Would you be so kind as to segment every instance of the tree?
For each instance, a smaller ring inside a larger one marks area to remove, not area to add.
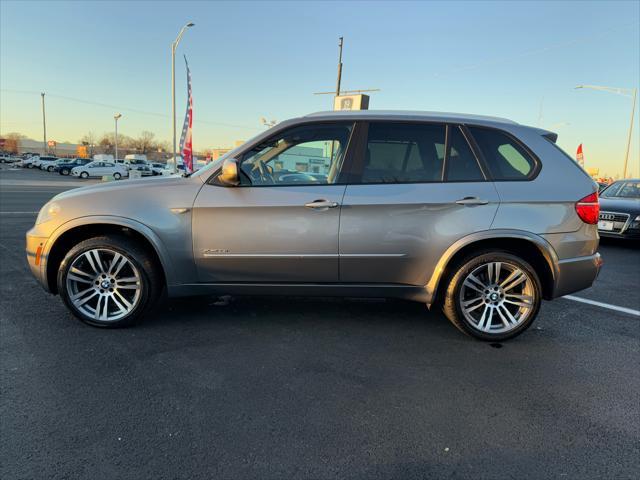
[[[16,140],[16,141],[27,138],[26,135],[22,134],[18,132],[11,132],[5,135],[4,134],[4,138],[12,140]]]
[[[90,131],[82,137],[79,141],[80,144],[87,147],[89,155],[93,158],[94,150],[94,149],[96,145],[96,141],[97,139],[94,133]]]
[[[97,144],[103,149],[104,153],[110,154],[114,153],[115,149],[115,135],[112,133],[105,133],[101,138]]]
[[[138,138],[133,139],[132,144],[140,154],[145,154],[153,150],[157,150],[158,146],[158,143],[155,139],[155,133],[147,131],[143,131]]]

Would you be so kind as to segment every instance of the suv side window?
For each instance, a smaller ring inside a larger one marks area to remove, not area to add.
[[[534,159],[526,152],[524,148],[509,136],[503,132],[493,129],[478,127],[468,127],[478,145],[487,164],[494,180],[524,180],[529,178],[533,174],[536,165]]]
[[[484,177],[476,158],[472,151],[459,127],[455,126],[451,126],[449,130],[449,143],[445,171],[445,180],[449,182],[479,181],[483,181]]]
[[[414,123],[373,122],[369,124],[367,143],[363,168],[360,183],[366,184],[375,183],[408,183],[441,181],[444,158],[445,133],[446,127],[442,125],[421,123]]]
[[[241,179],[241,186],[273,186],[333,184],[337,182],[353,127],[351,123],[340,123],[338,124],[316,124],[300,126],[287,130],[259,145],[243,155],[240,165],[240,171],[244,174]]]

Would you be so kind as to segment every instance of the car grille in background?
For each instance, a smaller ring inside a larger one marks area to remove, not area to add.
[[[622,233],[626,229],[630,215],[624,213],[610,212],[602,211],[599,215],[599,220],[611,221],[614,223],[613,229],[605,232]]]

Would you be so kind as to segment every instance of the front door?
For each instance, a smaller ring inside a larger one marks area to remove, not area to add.
[[[256,145],[239,158],[241,184],[236,187],[221,186],[213,177],[200,191],[193,206],[193,248],[200,282],[208,283],[245,282],[299,283],[331,283],[339,281],[338,234],[341,204],[346,187],[339,181],[342,165],[346,157],[352,126],[349,122],[296,127],[286,130],[265,142]]]
[[[426,285],[436,264],[446,249],[459,239],[471,233],[489,228],[497,210],[499,199],[493,183],[486,180],[485,173],[468,144],[463,130],[456,125],[416,123],[371,122],[368,126],[368,135],[361,152],[353,159],[355,181],[348,186],[344,196],[340,227],[340,281],[347,283],[377,283],[411,285]]]

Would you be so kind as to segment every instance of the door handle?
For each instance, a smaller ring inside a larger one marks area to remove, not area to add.
[[[339,206],[340,205],[336,202],[332,202],[324,199],[319,199],[305,204],[305,207],[315,209],[322,209],[335,208]]]
[[[461,205],[486,205],[490,202],[488,200],[484,200],[477,197],[465,197],[463,198],[458,200],[454,203]]]

